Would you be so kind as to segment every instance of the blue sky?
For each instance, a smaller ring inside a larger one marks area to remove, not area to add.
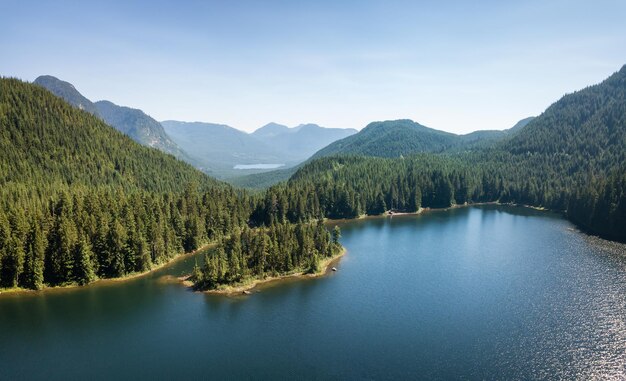
[[[51,74],[74,84],[84,95],[93,100],[107,99],[122,105],[139,108],[159,120],[169,119],[223,123],[249,132],[271,121],[291,125],[311,122],[330,127],[363,128],[369,121],[408,118],[434,128],[460,133],[481,129],[504,129],[526,116],[537,115],[564,94],[601,81],[626,63],[626,1],[372,1],[200,1],[196,2],[136,1],[54,1],[2,0],[0,7],[0,74],[32,81],[40,74]]]

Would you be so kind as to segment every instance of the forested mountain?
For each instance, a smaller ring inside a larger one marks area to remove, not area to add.
[[[101,101],[93,103],[78,92],[72,84],[58,79],[52,76],[46,76],[37,77],[34,83],[44,87],[57,96],[62,98],[79,109],[87,111],[102,118],[108,124],[131,137],[134,140],[144,145],[155,148],[178,157],[187,161],[192,161],[167,135],[161,125],[155,120],[144,113],[140,110],[116,105],[108,101]]]
[[[523,119],[519,121],[512,127],[507,130],[504,130],[510,133],[515,133],[521,130],[527,125],[535,119],[537,117],[532,116]]]
[[[34,83],[47,89],[54,94],[62,98],[72,105],[82,110],[84,110],[97,116],[98,112],[94,104],[80,93],[73,85],[68,82],[60,80],[54,76],[44,75],[35,79]]]
[[[433,130],[409,121],[377,122],[348,139],[348,155],[323,157],[306,163],[285,183],[281,183],[254,197],[210,178],[174,157],[140,146],[93,115],[73,107],[38,86],[11,79],[0,79],[0,286],[38,288],[43,285],[84,284],[98,277],[115,277],[147,269],[172,257],[175,253],[193,250],[208,242],[221,243],[195,275],[198,287],[214,287],[245,278],[313,269],[318,260],[333,254],[338,247],[315,221],[324,218],[352,218],[365,213],[374,215],[389,211],[414,211],[422,207],[442,208],[457,204],[494,201],[544,207],[559,211],[585,229],[611,239],[626,241],[626,66],[605,81],[562,98],[525,126],[502,134],[483,132],[484,137],[462,137]],[[472,144],[488,141],[492,143],[460,150],[469,140]],[[395,130],[405,141],[392,135]],[[374,142],[390,142],[378,147]]]
[[[268,223],[276,219],[296,220],[324,216],[349,219],[363,213],[379,214],[387,210],[414,211],[419,207],[445,207],[456,204],[491,201],[531,205],[564,211],[569,218],[586,229],[612,239],[626,241],[626,121],[626,66],[600,84],[563,97],[525,127],[511,133],[511,137],[477,150],[451,150],[438,154],[426,153],[398,158],[383,158],[359,156],[328,157],[310,162],[299,170],[287,183],[270,188],[265,195],[265,204],[257,207],[254,219]],[[382,151],[385,156],[399,156]],[[278,209],[271,205],[284,205]]]
[[[316,225],[304,220],[293,226],[286,221],[275,220],[276,224],[258,228],[264,222],[254,220],[252,214],[259,200],[211,178],[189,165],[157,150],[142,146],[106,124],[97,116],[75,108],[42,87],[3,77],[0,81],[0,288],[19,287],[37,289],[47,286],[89,283],[98,278],[120,277],[130,273],[146,271],[180,253],[192,251],[210,242],[219,243],[196,278],[199,287],[214,287],[220,284],[296,271],[315,271],[320,260],[336,253],[341,247],[319,221]],[[242,250],[238,251],[229,246],[233,239],[240,243]]]
[[[202,174],[190,165],[155,150],[138,145],[125,135],[108,126],[98,117],[73,109],[67,103],[51,94],[45,89],[12,79],[2,79],[1,105],[2,138],[0,142],[1,184],[36,184],[38,190],[43,191],[49,186],[119,186],[128,190],[171,191],[182,190],[181,183],[195,182],[204,187],[218,184],[218,182]]]
[[[335,141],[357,133],[355,129],[326,128],[313,124],[302,124],[292,128],[274,123],[271,123],[256,130],[251,135],[282,153],[299,161],[303,161],[307,159],[320,149]]]
[[[312,158],[316,158],[335,155],[360,155],[380,157],[399,157],[424,152],[430,152],[437,153],[451,151],[460,151],[486,148],[501,140],[508,138],[528,124],[534,117],[529,117],[520,121],[513,127],[507,130],[480,130],[464,135],[458,135],[426,127],[410,120],[397,120],[371,123],[358,133],[335,142],[315,153]]]
[[[299,168],[306,163],[301,163],[301,164],[288,168],[275,170],[259,173],[255,173],[247,175],[235,177],[225,180],[230,184],[234,186],[250,190],[255,192],[259,192],[281,182],[287,181],[292,175],[296,173]]]
[[[514,127],[504,130],[480,130],[464,135],[455,135],[455,142],[442,152],[447,154],[476,151],[481,151],[488,148],[493,147],[498,143],[512,137],[532,120],[535,117],[528,117],[516,123]],[[242,176],[227,180],[233,185],[250,189],[264,189],[283,181],[287,180],[301,167],[308,162],[289,168]],[[393,139],[387,139],[383,136],[382,140],[372,139],[367,143],[371,145],[381,144],[381,148],[386,142],[392,142],[390,147],[393,151],[395,143]],[[418,136],[415,146],[420,147],[413,154],[421,152],[424,149]],[[366,156],[379,156],[375,154],[380,151],[378,150],[366,150]],[[269,126],[274,130],[288,128],[284,126],[270,124]],[[350,155],[355,153],[341,151],[335,155]],[[320,155],[324,153],[325,149],[319,154],[313,156],[311,160],[315,160]],[[332,144],[334,150],[340,144],[338,140],[336,143]],[[268,133],[275,134],[275,130]],[[349,139],[357,136],[351,136]]]
[[[459,135],[460,140],[457,145],[448,150],[448,152],[453,152],[474,151],[493,147],[497,144],[511,138],[518,133],[536,117],[528,117],[519,121],[511,128],[503,130],[479,130],[463,135]]]
[[[404,155],[408,155],[419,152],[440,152],[450,148],[457,144],[457,136],[453,134],[428,128],[410,120],[396,120],[394,121],[374,122],[369,124],[358,133],[335,142],[315,153],[314,158],[342,154],[352,154],[383,157],[398,157]]]
[[[13,79],[0,79],[0,287],[20,286],[30,288],[71,283],[85,284],[98,277],[117,277],[129,273],[148,269],[154,264],[163,262],[180,252],[192,250],[207,242],[216,240],[225,235],[235,226],[245,226],[250,214],[250,201],[227,185],[213,180],[189,165],[159,151],[141,146],[94,115],[76,109],[43,88]]]
[[[624,163],[626,156],[626,90],[626,65],[621,70],[601,83],[567,95],[552,105],[541,115],[534,120],[520,133],[504,144],[503,148],[515,154],[544,154],[554,156],[566,155],[576,159],[600,161],[598,171],[609,167],[616,162],[606,161],[615,159],[617,163]]]

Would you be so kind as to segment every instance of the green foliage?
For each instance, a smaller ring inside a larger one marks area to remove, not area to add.
[[[248,196],[212,179],[173,157],[139,145],[90,114],[72,107],[40,87],[12,79],[0,79],[0,286],[39,289],[45,285],[86,284],[95,279],[122,276],[132,272],[149,270],[153,264],[162,263],[183,250],[190,251],[226,235],[236,226],[244,226],[249,218],[252,202]]]
[[[144,145],[158,149],[164,152],[172,154],[182,159],[190,160],[185,153],[168,137],[163,128],[158,122],[139,110],[119,106],[107,101],[101,101],[93,103],[78,92],[74,86],[68,82],[62,81],[52,76],[40,76],[33,83],[43,87],[75,107],[88,112],[101,118],[111,126],[127,135],[137,142]]]
[[[116,277],[138,271],[144,271],[182,251],[193,251],[209,241],[220,242],[217,249],[207,257],[202,268],[195,268],[193,278],[199,288],[212,288],[254,277],[317,270],[320,259],[330,257],[340,249],[338,231],[331,235],[322,225],[321,218],[352,218],[363,214],[378,215],[388,210],[412,212],[422,207],[440,208],[458,204],[495,201],[531,205],[564,211],[570,219],[586,229],[614,240],[626,240],[626,67],[601,84],[564,97],[509,138],[479,149],[414,154],[393,158],[357,156],[326,157],[306,163],[289,180],[253,197],[216,181],[171,156],[142,147],[87,112],[77,110],[37,86],[10,79],[0,79],[0,287],[42,288],[45,284],[88,283],[96,278]],[[448,136],[420,126],[408,126],[427,136],[434,152],[447,145]],[[393,139],[401,153],[403,142],[384,132],[382,139]]]
[[[235,229],[230,237],[222,239],[216,249],[205,255],[204,265],[201,270],[194,270],[194,275],[192,279],[197,289],[214,289],[222,285],[238,282],[250,277],[261,278],[298,272],[313,273],[319,271],[320,259],[331,257],[336,254],[342,249],[337,240],[340,236],[339,227],[335,228],[332,240],[331,235],[320,220],[315,223],[300,224],[274,223],[268,227],[253,229],[245,228],[241,231]]]
[[[394,120],[396,121],[375,122],[371,123],[358,133],[332,143],[315,154],[312,158],[317,158],[341,154],[377,156],[378,157],[397,157],[422,152],[439,152],[452,147],[460,143],[459,137],[453,134],[428,128],[410,120]]]
[[[522,121],[528,126],[516,129],[510,137],[494,145],[476,150],[449,150],[443,154],[421,153],[393,159],[367,156],[325,157],[309,163],[298,170],[287,183],[272,187],[265,193],[265,198],[287,203],[287,208],[278,209],[259,204],[252,217],[253,222],[260,225],[276,220],[303,221],[321,217],[350,218],[363,212],[372,215],[381,214],[387,210],[414,211],[421,207],[442,208],[457,204],[495,201],[544,207],[565,212],[568,217],[588,230],[612,239],[626,241],[626,204],[624,198],[626,151],[626,67],[600,84],[564,97],[535,119]],[[369,126],[382,134],[366,144],[355,144],[352,151],[346,141],[355,141],[361,133],[335,143],[342,146],[342,152],[365,152],[374,156],[395,156],[401,147],[393,148],[392,154],[364,149],[368,147],[395,147],[388,144],[384,129],[406,128],[420,129],[405,123],[386,122]]]

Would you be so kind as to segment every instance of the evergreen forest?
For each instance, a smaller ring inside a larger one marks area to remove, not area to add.
[[[333,143],[332,155],[319,155],[302,166],[287,181],[253,194],[215,180],[172,156],[140,145],[90,113],[73,107],[41,87],[11,78],[0,78],[0,287],[38,289],[48,286],[87,284],[99,278],[114,278],[149,270],[180,254],[216,244],[192,275],[197,289],[210,289],[251,279],[301,272],[318,272],[320,261],[341,253],[338,228],[330,232],[322,220],[384,214],[388,211],[415,212],[423,208],[445,208],[455,205],[489,202],[519,204],[559,211],[583,229],[606,238],[626,242],[626,66],[602,83],[565,96],[521,129],[485,144],[462,147],[455,143],[453,151],[444,149],[450,136],[428,129],[424,131],[439,142],[437,148],[424,151],[424,143],[403,142],[403,155],[393,153],[398,141],[385,145],[392,135],[367,132],[371,136],[384,136],[384,140],[373,140],[342,153],[340,144]],[[421,147],[417,152],[406,152],[410,147]],[[361,132],[350,138],[359,143]]]

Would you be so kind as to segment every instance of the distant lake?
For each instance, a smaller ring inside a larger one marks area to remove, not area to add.
[[[234,166],[234,169],[274,169],[285,166],[285,164],[238,164]]]
[[[92,285],[85,288],[28,295],[0,295],[0,380],[40,379],[51,380],[82,379],[266,379],[277,380],[324,379],[393,380],[418,379],[524,380],[539,379],[625,379],[626,369],[626,245],[603,241],[578,232],[571,223],[552,213],[502,206],[482,206],[432,212],[417,216],[366,219],[342,223],[342,242],[349,252],[336,264],[338,270],[321,279],[278,282],[248,296],[230,298],[192,292],[164,276],[178,276],[189,271],[197,258],[188,257],[147,276],[124,282]]]

